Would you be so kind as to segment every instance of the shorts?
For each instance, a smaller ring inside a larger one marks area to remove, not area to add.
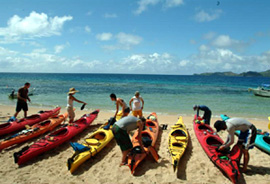
[[[23,108],[23,111],[28,111],[28,106],[26,102],[24,101],[17,101],[16,112],[20,112]]]
[[[74,121],[75,115],[73,108],[74,107],[67,107],[67,111],[68,113],[69,119],[73,119]]]
[[[124,110],[124,114],[129,113],[130,113],[130,108],[128,107]]]
[[[251,149],[255,148],[254,147],[254,143],[256,138],[257,130],[255,126],[253,125],[252,125],[249,130],[248,130],[244,132],[241,131],[240,133],[238,142],[242,144],[246,150]]]
[[[112,128],[112,131],[114,135],[114,137],[118,145],[119,145],[121,150],[124,151],[131,149],[133,146],[129,136],[127,132],[127,131],[124,130],[120,128],[115,124],[114,124]]]
[[[134,110],[136,111],[132,111],[133,116],[138,117],[136,116],[142,117],[142,110]]]

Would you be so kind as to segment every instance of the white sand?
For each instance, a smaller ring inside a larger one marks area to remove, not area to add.
[[[190,140],[187,151],[182,158],[180,164],[178,171],[174,174],[173,168],[170,162],[171,158],[168,152],[168,135],[170,131],[170,126],[176,123],[179,115],[172,115],[166,116],[158,114],[158,118],[159,124],[169,124],[168,130],[161,130],[156,149],[161,157],[158,164],[149,156],[137,167],[135,175],[131,175],[128,167],[119,167],[121,156],[121,151],[114,140],[105,148],[93,158],[81,165],[72,176],[67,169],[66,162],[68,158],[72,156],[73,151],[68,142],[29,161],[26,165],[19,167],[14,162],[13,157],[13,153],[19,150],[25,146],[37,140],[38,138],[12,148],[4,150],[0,153],[0,184],[11,183],[59,183],[63,184],[88,183],[100,184],[109,183],[119,183],[123,184],[130,183],[138,184],[143,183],[225,183],[231,183],[229,179],[225,177],[219,169],[212,163],[203,150],[198,141],[194,133],[192,122],[193,117],[183,117],[184,122],[188,128],[190,136]],[[255,148],[250,151],[250,160],[248,170],[243,176],[240,183],[254,184],[255,183],[270,183],[270,162],[269,155]],[[98,117],[89,128],[71,140],[80,142],[113,115],[113,113],[101,111]],[[0,120],[6,120],[2,117],[13,115],[15,107],[5,106],[0,106]],[[260,129],[267,130],[268,121],[266,117],[262,117],[261,120],[249,120]],[[42,109],[30,107],[29,115],[35,113]],[[77,118],[91,110],[76,111]],[[226,137],[226,132],[220,134],[224,140]],[[62,114],[66,109],[62,108]],[[212,119],[212,123],[217,119]],[[18,115],[22,116],[23,112]]]

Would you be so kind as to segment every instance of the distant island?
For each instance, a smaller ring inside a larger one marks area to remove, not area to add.
[[[228,71],[230,72],[219,72],[207,73],[195,74],[193,75],[209,76],[231,76],[248,77],[270,77],[270,70],[266,70],[268,71],[260,72],[256,72],[252,71],[244,72],[239,74],[235,73]]]

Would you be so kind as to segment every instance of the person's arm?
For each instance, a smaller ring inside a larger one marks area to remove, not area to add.
[[[73,96],[71,96],[72,100],[73,100],[79,103],[88,104],[84,102],[77,99]]]
[[[138,134],[137,138],[138,136],[138,141],[140,145],[142,152],[144,152],[144,149],[142,141],[142,136],[143,124],[144,123],[140,120],[137,121],[138,130]]]
[[[132,107],[131,103],[132,103],[134,99],[132,97],[129,102],[129,105],[132,112]]]
[[[116,111],[114,117],[115,119],[119,110],[119,103],[117,99],[116,102]]]
[[[219,150],[222,150],[230,146],[234,143],[234,131],[236,130],[232,129],[228,132],[230,133],[228,134],[226,142],[221,146],[220,146]]]
[[[142,97],[141,96],[142,105],[141,109],[143,110],[144,105],[144,101]]]

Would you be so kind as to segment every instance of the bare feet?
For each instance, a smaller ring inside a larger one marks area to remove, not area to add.
[[[128,164],[126,163],[128,162],[121,162],[119,166],[120,167]]]

